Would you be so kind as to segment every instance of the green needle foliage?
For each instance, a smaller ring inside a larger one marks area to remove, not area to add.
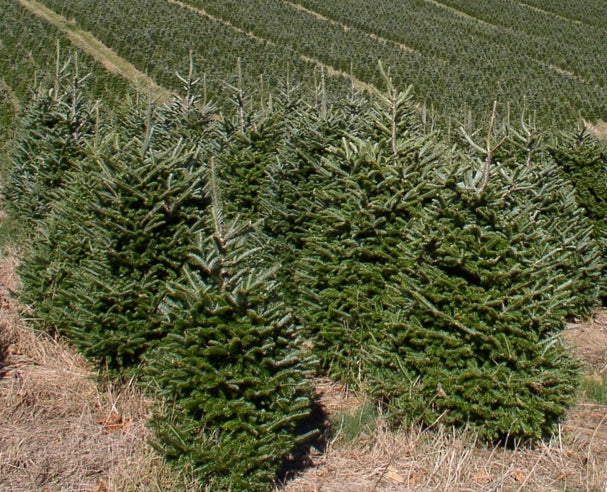
[[[119,131],[97,136],[87,144],[85,159],[70,162],[71,172],[60,199],[55,202],[53,212],[43,224],[35,247],[25,257],[19,270],[23,282],[22,301],[32,306],[35,323],[41,327],[67,336],[87,356],[112,370],[136,367],[142,354],[170,331],[158,309],[164,295],[166,283],[177,277],[188,254],[192,236],[198,225],[200,213],[209,205],[202,191],[204,167],[197,157],[196,149],[156,128],[151,108],[139,113],[147,130],[138,138],[124,138]]]
[[[111,121],[92,118],[76,132],[59,118],[58,133],[28,132],[26,152],[16,158],[14,186],[6,196],[17,206],[22,199],[44,204],[35,215],[37,236],[21,263],[22,297],[37,327],[66,335],[86,355],[118,376],[129,376],[143,363],[145,377],[166,405],[154,414],[155,446],[169,459],[219,490],[263,490],[271,487],[282,462],[301,439],[296,426],[310,413],[309,376],[319,369],[348,383],[362,384],[395,424],[471,426],[483,441],[515,443],[548,436],[575,394],[577,368],[557,338],[567,316],[586,316],[594,305],[604,264],[601,240],[559,164],[576,161],[577,153],[556,154],[529,125],[497,127],[494,108],[485,144],[465,133],[466,145],[448,148],[437,134],[426,132],[410,90],[399,93],[386,73],[387,89],[368,97],[353,92],[348,100],[330,106],[322,82],[310,99],[289,87],[256,108],[239,83],[229,88],[237,105],[233,118],[215,115],[212,108],[199,106],[191,67],[184,99],[162,109],[128,103]],[[59,178],[44,184],[49,194],[28,192],[25,167],[36,154]],[[36,108],[28,126],[36,129],[45,116]]]
[[[568,301],[568,280],[552,268],[549,262],[539,263],[532,248],[521,241],[522,235],[532,243],[542,239],[543,234],[529,231],[528,216],[509,217],[509,234],[491,221],[490,196],[478,203],[476,195],[471,204],[468,197],[454,194],[451,200],[437,203],[433,219],[423,226],[423,249],[419,259],[419,267],[413,271],[401,272],[391,288],[392,304],[402,308],[390,311],[381,343],[372,344],[370,362],[372,391],[386,406],[391,417],[401,423],[421,422],[425,424],[468,425],[486,442],[508,442],[534,440],[549,435],[575,394],[576,366],[567,355],[554,333],[561,327],[564,304]]]
[[[414,107],[409,92],[401,94],[392,89],[388,96],[378,96],[374,111],[367,116],[376,124],[358,137],[346,137],[318,162],[311,161],[315,175],[309,179],[315,185],[308,199],[312,201],[301,240],[301,252],[296,262],[296,282],[300,289],[301,315],[314,338],[315,347],[324,367],[332,373],[353,383],[361,374],[363,354],[371,340],[382,333],[386,312],[393,308],[386,299],[387,287],[392,284],[399,271],[409,268],[415,258],[410,254],[396,254],[413,222],[420,219],[421,209],[435,196],[440,153],[430,137],[422,135],[414,121]]]
[[[605,256],[607,241],[607,143],[594,137],[586,128],[575,132],[563,133],[555,137],[547,146],[549,152],[558,165],[560,170],[573,185],[576,200],[585,210],[588,217],[594,226],[594,236],[601,249],[602,255]],[[600,295],[603,305],[607,299],[607,273],[603,265],[600,284]]]
[[[574,308],[587,309],[596,298],[595,284],[600,267],[591,228],[573,199],[570,186],[559,178],[553,162],[530,152],[525,159],[517,159],[515,150],[500,156],[490,134],[482,161],[466,156],[452,158],[451,168],[433,202],[423,209],[423,219],[415,222],[400,246],[400,257],[415,254],[415,267],[401,270],[388,288],[387,303],[393,307],[385,315],[384,331],[376,336],[369,350],[369,382],[373,393],[397,422],[470,426],[483,441],[509,443],[534,440],[548,436],[575,396],[577,366],[557,339],[565,318]]]
[[[152,423],[156,433],[155,447],[179,467],[184,468],[215,490],[269,490],[282,463],[294,446],[309,435],[297,436],[296,425],[310,413],[309,383],[307,378],[313,365],[310,356],[301,351],[293,316],[278,295],[273,273],[253,266],[260,250],[251,246],[249,227],[225,226],[216,204],[212,219],[216,231],[211,234],[208,213],[205,222],[206,228],[199,233],[197,242],[191,253],[192,265],[184,269],[183,276],[173,282],[161,307],[167,323],[177,328],[177,332],[166,338],[154,353],[149,356],[146,372],[163,399],[172,404],[170,412],[157,413]]]
[[[88,76],[80,77],[76,69],[72,74],[71,58],[63,65],[57,67],[54,88],[36,93],[21,117],[21,128],[16,139],[13,143],[10,159],[11,163],[7,181],[3,187],[2,193],[6,199],[12,214],[30,226],[46,216],[49,212],[51,204],[59,189],[64,185],[66,173],[70,170],[72,162],[84,156],[84,139],[93,133],[97,124],[96,107],[84,95],[81,88]]]
[[[156,447],[217,489],[260,490],[269,488],[291,450],[315,431],[299,436],[298,423],[310,414],[309,376],[315,360],[302,350],[294,315],[282,301],[268,260],[251,233],[252,225],[230,228],[225,225],[214,156],[207,162],[200,157],[212,151],[201,149],[200,142],[207,142],[211,150],[216,148],[209,127],[214,119],[207,109],[196,110],[194,101],[188,98],[165,108],[135,106],[116,121],[112,130],[97,132],[83,140],[81,156],[69,160],[60,194],[46,217],[40,220],[35,245],[26,252],[19,270],[22,281],[21,300],[30,307],[35,326],[64,335],[81,351],[113,376],[128,377],[145,362],[145,373],[167,403],[166,412],[155,415]]]
[[[298,311],[313,336],[316,351],[326,371],[347,381],[363,383],[397,423],[423,422],[474,427],[483,441],[527,441],[547,436],[575,395],[576,368],[556,339],[566,314],[588,311],[596,299],[595,283],[600,264],[592,229],[574,200],[569,183],[560,179],[555,165],[546,155],[527,151],[515,135],[497,145],[492,132],[480,154],[441,147],[437,136],[423,134],[410,95],[398,93],[389,83],[387,93],[378,96],[367,133],[347,137],[319,161],[313,163],[311,202],[295,270],[299,295]]]
[[[498,171],[502,179],[509,179],[504,203],[512,209],[525,208],[536,229],[546,230],[542,239],[534,243],[536,255],[544,261],[549,258],[552,263],[551,268],[560,273],[569,280],[568,297],[563,307],[564,315],[569,318],[586,318],[596,306],[604,275],[604,241],[600,239],[600,225],[584,203],[578,199],[579,194],[574,179],[562,172],[562,166],[547,149],[544,135],[530,126],[522,124],[519,128],[508,127],[510,137],[504,146],[496,152],[496,160],[501,166]]]
[[[325,172],[323,161],[342,145],[342,139],[348,135],[361,135],[366,127],[369,99],[353,90],[349,99],[327,107],[323,112],[316,104],[311,105],[302,97],[298,99],[287,93],[275,104],[282,117],[284,132],[274,155],[268,163],[260,208],[262,215],[264,231],[270,239],[268,247],[281,266],[278,276],[285,299],[294,309],[299,319],[304,320],[304,328],[309,337],[314,337],[313,329],[307,320],[306,308],[302,304],[307,296],[302,291],[307,283],[299,262],[306,257],[306,241],[317,220],[315,214],[322,213],[323,203],[317,199],[316,194],[319,188],[330,186],[330,170]],[[333,183],[339,186],[339,177]]]

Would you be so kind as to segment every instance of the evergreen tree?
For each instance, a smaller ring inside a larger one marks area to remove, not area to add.
[[[581,265],[571,252],[588,243],[590,231],[582,216],[573,214],[580,222],[571,222],[570,210],[580,210],[553,188],[554,166],[531,153],[525,161],[499,158],[491,124],[487,144],[478,160],[465,154],[453,159],[440,191],[407,233],[408,239],[399,244],[403,255],[411,255],[411,244],[416,250],[414,267],[400,270],[389,287],[386,303],[394,307],[386,313],[385,330],[370,345],[368,362],[368,381],[373,393],[396,422],[469,426],[485,441],[509,443],[539,439],[549,434],[575,396],[576,365],[557,338],[577,287],[587,287],[576,275],[582,266],[588,269],[590,278],[596,275],[596,264]],[[552,227],[555,219],[568,227],[564,230]]]
[[[273,272],[253,267],[259,249],[252,244],[250,226],[225,225],[215,188],[213,213],[205,216],[205,224],[191,253],[192,264],[184,268],[183,276],[172,283],[167,297],[161,307],[167,323],[178,328],[148,357],[147,374],[154,383],[164,400],[171,403],[171,412],[156,413],[152,423],[156,433],[155,446],[170,460],[191,472],[214,490],[269,490],[283,460],[298,442],[310,435],[297,436],[296,424],[311,412],[307,377],[312,367],[310,356],[301,351],[292,314],[279,298]]]
[[[546,144],[548,151],[556,162],[561,172],[573,185],[576,200],[585,210],[588,217],[594,226],[594,236],[604,258],[607,244],[607,144],[593,136],[587,128],[574,132],[565,132],[557,136]],[[604,306],[607,297],[607,273],[603,261],[603,265],[600,282],[600,296]]]
[[[83,140],[94,132],[97,124],[96,105],[87,100],[83,94],[82,87],[89,75],[80,77],[77,65],[73,66],[71,58],[61,65],[58,52],[57,67],[54,86],[46,91],[41,89],[34,93],[21,118],[21,130],[12,146],[8,178],[3,187],[2,192],[13,215],[23,221],[29,226],[43,218],[48,214],[53,200],[63,185],[72,161],[83,157]]]
[[[329,177],[322,169],[324,159],[342,145],[342,139],[348,135],[355,136],[364,134],[363,129],[367,127],[369,98],[353,89],[349,99],[327,106],[323,112],[304,95],[286,87],[281,97],[274,102],[274,110],[279,113],[283,131],[275,155],[268,161],[260,204],[264,231],[269,239],[268,249],[272,258],[283,267],[277,273],[287,302],[294,307],[299,318],[304,319],[305,313],[301,306],[302,296],[300,278],[293,272],[299,268],[298,262],[304,255],[304,242],[315,220],[314,216],[324,205],[315,198],[315,190],[326,185]]]
[[[543,258],[548,254],[553,261],[552,268],[561,272],[569,281],[569,299],[563,307],[565,316],[569,318],[584,318],[596,307],[600,288],[602,272],[605,267],[602,242],[596,240],[596,222],[589,218],[587,210],[578,202],[576,190],[570,178],[561,172],[559,165],[546,149],[545,135],[528,124],[522,124],[517,128],[510,125],[507,129],[509,135],[504,146],[496,152],[495,159],[501,166],[501,180],[506,177],[505,171],[512,173],[505,196],[505,204],[512,209],[523,207],[528,203],[535,205],[528,212],[535,228],[545,230],[543,239],[535,243],[537,258]]]
[[[150,107],[139,113],[145,122],[146,132],[141,138],[124,138],[119,127],[109,134],[89,141],[84,159],[70,162],[71,170],[69,178],[51,216],[41,226],[41,232],[33,249],[26,254],[19,270],[23,284],[21,300],[33,308],[34,320],[38,326],[64,334],[86,355],[111,369],[136,366],[142,353],[170,331],[158,309],[165,292],[165,284],[177,277],[188,254],[192,237],[198,226],[200,213],[209,205],[202,190],[204,167],[197,157],[196,148],[186,146],[155,126],[155,118]]]
[[[301,315],[314,338],[315,348],[325,367],[332,373],[352,382],[361,376],[364,354],[370,341],[382,333],[385,313],[393,308],[385,299],[386,290],[398,272],[416,260],[412,254],[395,254],[412,222],[419,219],[420,210],[435,195],[437,176],[441,165],[438,152],[430,137],[422,136],[416,123],[414,106],[409,91],[401,95],[391,86],[387,95],[377,97],[373,112],[368,116],[373,125],[359,136],[343,137],[339,147],[335,146],[319,161],[311,161],[315,175],[308,180],[314,183],[306,226],[301,237],[301,252],[295,263],[295,279],[302,297]]]

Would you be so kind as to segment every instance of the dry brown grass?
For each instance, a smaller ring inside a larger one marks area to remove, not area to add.
[[[585,120],[584,123],[589,130],[599,139],[607,139],[607,122],[599,120],[594,124]]]
[[[377,418],[375,429],[352,439],[344,439],[338,434],[329,444],[325,453],[313,456],[314,465],[282,488],[281,492],[422,491],[588,491],[607,492],[607,407],[589,401],[581,394],[579,403],[570,410],[555,439],[535,446],[512,449],[484,447],[476,443],[471,432],[438,428],[425,431],[417,428],[392,432],[383,424],[381,416]],[[571,325],[564,335],[573,350],[585,363],[589,374],[607,372],[607,312],[601,312],[590,322]],[[364,397],[348,394],[342,386],[322,384],[321,403],[329,414],[353,413],[364,404]]]
[[[101,387],[84,360],[69,347],[43,333],[35,333],[17,315],[15,302],[7,295],[15,286],[15,256],[9,254],[0,260],[0,491],[64,491],[195,490],[186,480],[176,477],[146,444],[149,434],[146,424],[149,415],[149,403],[133,385]]]

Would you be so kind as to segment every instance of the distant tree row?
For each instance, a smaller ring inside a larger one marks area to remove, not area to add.
[[[66,55],[64,59],[58,60],[60,68],[70,57],[73,64],[78,63],[81,74],[94,74],[87,83],[91,96],[109,101],[120,100],[127,91],[128,84],[119,76],[108,72],[90,56],[82,51],[71,46],[69,40],[54,27],[35,15],[14,0],[0,0],[0,9],[2,13],[0,20],[0,74],[3,81],[17,98],[27,100],[28,93],[41,84],[55,78],[58,52]]]
[[[258,87],[263,76],[266,90],[275,87],[287,72],[293,84],[308,83],[316,66],[302,57],[312,58],[381,88],[383,83],[377,69],[378,60],[391,67],[396,84],[414,86],[416,99],[437,110],[445,119],[454,118],[460,121],[467,114],[478,115],[487,111],[487,101],[497,99],[516,115],[531,111],[543,116],[542,126],[558,127],[562,122],[572,123],[582,116],[589,120],[607,119],[607,80],[605,55],[600,48],[607,32],[604,25],[585,25],[515,2],[487,7],[464,1],[439,4],[417,0],[405,2],[323,2],[304,0],[298,3],[313,12],[307,12],[288,2],[277,0],[252,0],[245,2],[221,2],[214,0],[186,0],[191,10],[165,0],[123,2],[113,0],[102,4],[89,0],[44,0],[45,4],[92,33],[162,85],[178,90],[173,73],[186,71],[191,51],[199,71],[205,74],[207,100],[220,96],[225,81],[229,81],[240,58],[244,85],[250,89]],[[327,79],[329,97],[341,97],[348,84],[334,77]],[[194,9],[203,10],[219,20],[212,20]]]
[[[92,0],[80,0],[76,2],[57,0],[45,0],[45,4],[62,15],[75,20],[80,27],[91,32],[103,42],[163,86],[176,90],[181,89],[180,82],[175,76],[175,72],[186,73],[191,59],[199,72],[205,75],[201,91],[208,102],[222,97],[226,82],[234,85],[241,83],[251,93],[253,89],[269,92],[284,82],[286,77],[292,86],[313,81],[313,73],[319,70],[315,64],[301,59],[299,54],[284,44],[274,44],[255,38],[195,12],[163,0],[125,2],[120,0],[111,0],[102,3]],[[327,78],[328,94],[342,94],[350,85],[342,78]],[[236,81],[237,64],[241,66],[241,82]]]
[[[607,16],[607,6],[600,0],[587,0],[575,5],[567,0],[524,0],[523,4],[538,8],[546,12],[588,25],[598,27],[604,29]]]
[[[605,117],[606,55],[600,48],[607,33],[607,17],[603,15],[600,2],[589,2],[601,25],[594,27],[582,26],[550,14],[541,15],[533,9],[521,7],[519,2],[486,2],[482,5],[466,0],[455,2],[429,2],[421,0],[398,2],[380,0],[371,2],[361,0],[326,2],[315,0],[301,0],[299,4],[329,19],[410,47],[429,59],[446,61],[437,80],[424,76],[425,65],[413,72],[398,70],[395,79],[402,83],[413,83],[417,88],[417,97],[448,109],[448,114],[455,115],[465,106],[477,113],[485,109],[486,98],[498,98],[504,103],[511,102],[513,109],[527,104],[541,114],[551,115],[551,122],[547,117],[542,123],[547,125],[575,119],[580,111],[588,118]],[[553,104],[558,97],[560,104]],[[459,14],[449,8],[460,10]]]

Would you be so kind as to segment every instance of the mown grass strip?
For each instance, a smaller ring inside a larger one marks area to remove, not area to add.
[[[162,87],[130,63],[119,56],[90,33],[80,29],[65,18],[52,10],[34,0],[18,0],[20,4],[36,15],[44,19],[66,34],[72,43],[84,50],[103,65],[109,71],[120,75],[131,82],[134,86],[142,90],[147,91],[161,102],[169,102],[175,94]]]

